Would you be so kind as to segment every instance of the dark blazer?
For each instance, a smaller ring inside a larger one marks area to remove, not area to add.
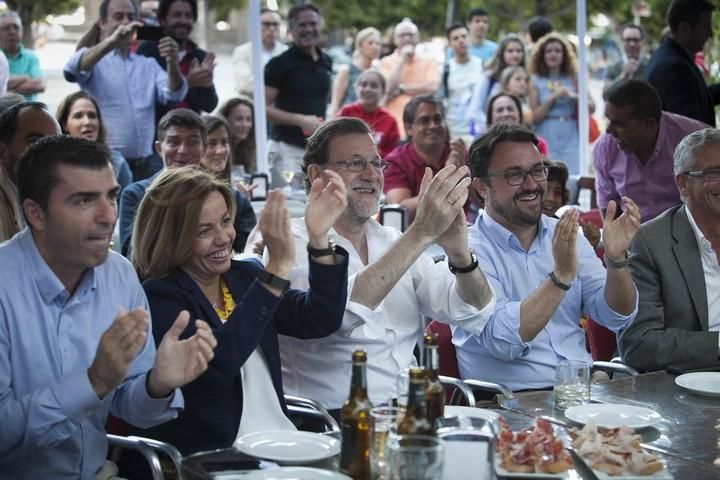
[[[619,346],[623,361],[636,368],[645,371],[662,369],[672,364],[708,365],[718,361],[718,332],[708,332],[708,309],[705,280],[699,248],[683,204],[671,208],[656,218],[642,225],[631,245],[631,272],[639,293],[639,309],[636,319],[619,334]]]
[[[346,305],[348,256],[345,250],[337,248],[339,263],[335,265],[323,265],[310,261],[309,279],[310,288],[307,292],[290,289],[280,297],[274,296],[257,281],[256,276],[263,266],[256,260],[233,261],[230,270],[222,276],[236,301],[236,307],[226,323],[222,323],[207,298],[193,280],[183,271],[179,270],[164,278],[146,280],[143,284],[151,309],[153,334],[157,345],[182,310],[189,310],[192,319],[203,319],[209,323],[218,341],[214,357],[205,373],[182,389],[185,406],[177,419],[147,430],[134,430],[134,433],[171,443],[185,455],[200,451],[230,447],[235,440],[243,408],[243,394],[240,369],[258,345],[261,349],[267,362],[278,400],[285,411],[277,334],[281,334],[299,338],[318,338],[327,336],[340,328]],[[186,338],[194,334],[195,328],[192,321],[180,337]]]
[[[666,37],[653,54],[645,70],[644,78],[655,87],[660,96],[664,110],[699,120],[714,127],[715,123],[714,105],[720,103],[720,84],[707,85],[699,69],[694,62],[694,58],[672,38]]]

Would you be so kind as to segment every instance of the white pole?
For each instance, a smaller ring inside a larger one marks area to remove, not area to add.
[[[587,51],[585,43],[587,14],[586,13],[586,0],[576,0],[577,10],[576,25],[578,40],[578,101],[579,157],[580,175],[585,176],[589,174],[589,120],[588,97],[588,84]]]
[[[262,63],[260,21],[260,4],[259,0],[250,0],[248,7],[248,16],[252,58],[252,71],[255,72],[254,76],[253,93],[256,154],[256,163],[258,172],[269,174],[267,159],[267,127],[264,82],[264,68]]]

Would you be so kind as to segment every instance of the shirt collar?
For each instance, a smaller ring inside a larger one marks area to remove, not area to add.
[[[703,251],[706,245],[710,247],[710,242],[707,240],[697,224],[692,214],[690,209],[685,205],[684,207],[691,227],[693,231],[699,247],[700,251]]]
[[[502,225],[495,221],[485,210],[481,210],[478,216],[477,223],[483,222],[484,228],[488,233],[492,240],[504,249],[512,248],[524,250],[521,245],[519,239],[510,231]],[[550,219],[546,216],[543,213],[538,223],[538,234],[535,240],[543,241],[546,238],[550,224]]]
[[[26,50],[22,44],[20,44],[18,49],[18,53],[16,55],[12,56],[8,55],[7,53],[3,51],[8,59],[17,59],[23,56]]]
[[[64,304],[69,300],[70,294],[56,275],[50,268],[41,255],[34,240],[30,228],[26,227],[19,235],[20,237],[19,241],[22,249],[28,259],[28,263],[39,292],[46,304],[58,302]],[[75,293],[77,297],[82,297],[97,287],[96,283],[95,268],[86,271],[82,276]]]

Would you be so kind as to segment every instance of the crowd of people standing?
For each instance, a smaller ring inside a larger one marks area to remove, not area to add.
[[[230,446],[237,437],[252,431],[297,428],[287,417],[285,393],[313,398],[337,416],[346,396],[353,349],[367,350],[369,398],[376,404],[396,398],[398,373],[415,362],[413,352],[424,317],[450,324],[461,376],[498,382],[516,391],[551,388],[557,363],[563,359],[589,361],[596,352],[585,343],[605,327],[611,351],[642,370],[661,369],[670,363],[718,361],[720,305],[720,159],[714,105],[720,102],[720,85],[708,85],[693,57],[711,36],[713,5],[705,0],[673,0],[667,12],[668,32],[651,57],[643,52],[644,29],[631,23],[620,28],[626,56],[608,70],[604,89],[606,132],[597,134],[592,158],[598,207],[593,213],[564,208],[580,170],[578,123],[578,90],[588,75],[577,66],[575,47],[543,17],[531,19],[527,35],[509,34],[494,41],[487,37],[491,14],[477,7],[446,30],[447,50],[442,63],[419,47],[423,34],[410,18],[401,19],[390,34],[394,50],[381,58],[383,35],[372,25],[357,32],[351,62],[338,68],[320,45],[323,12],[311,2],[294,5],[287,14],[288,42],[280,38],[281,15],[263,8],[260,17],[266,121],[256,125],[251,48],[247,43],[235,48],[232,58],[237,97],[220,100],[215,87],[215,56],[190,39],[199,14],[196,0],[102,0],[97,21],[65,63],[62,75],[80,89],[63,99],[55,115],[35,98],[47,84],[34,54],[20,43],[22,25],[17,13],[0,13],[0,76],[7,92],[0,102],[0,318],[0,414],[5,420],[0,438],[0,471],[11,476],[111,478],[119,472],[106,458],[105,424],[110,414],[131,424],[130,431],[172,443],[184,454]],[[232,172],[259,173],[255,131],[268,128],[269,184],[304,191],[304,218],[291,218],[286,197],[278,188],[265,193],[261,210],[252,200],[252,189]],[[398,204],[409,220],[404,233],[378,222],[382,202]],[[136,40],[138,29],[153,24],[162,32],[159,39]],[[440,249],[445,257],[437,262],[427,251]]]

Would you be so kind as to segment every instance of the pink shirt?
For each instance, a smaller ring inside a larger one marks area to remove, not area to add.
[[[657,141],[653,155],[645,164],[641,163],[634,153],[626,153],[620,149],[612,135],[605,133],[598,139],[593,150],[593,162],[596,174],[597,203],[600,208],[605,209],[610,200],[620,201],[621,196],[629,196],[640,208],[642,222],[652,219],[670,207],[681,202],[675,182],[673,166],[673,151],[678,144],[687,134],[709,127],[702,122],[669,112],[662,112]]]

